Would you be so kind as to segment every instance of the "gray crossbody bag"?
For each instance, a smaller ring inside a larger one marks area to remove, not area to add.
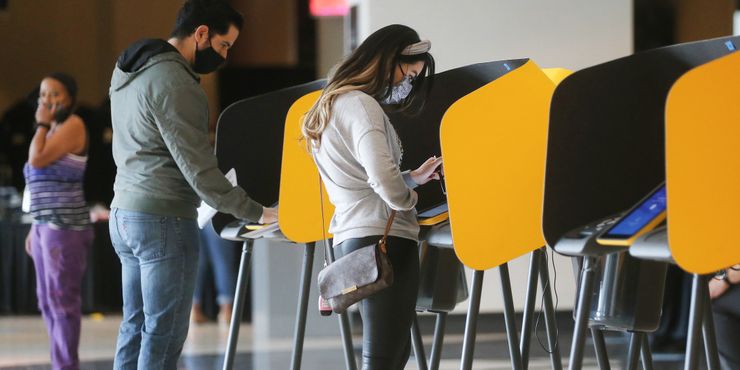
[[[330,264],[325,254],[325,267],[318,273],[318,284],[320,295],[328,301],[333,311],[340,314],[345,312],[348,307],[357,302],[390,286],[393,282],[393,272],[391,263],[387,254],[387,238],[397,211],[392,210],[387,223],[384,234],[378,242],[355,250]],[[325,230],[323,223],[323,196],[320,192],[322,212],[322,226]],[[331,248],[328,244],[325,237],[325,248]],[[321,191],[323,186],[319,177]]]

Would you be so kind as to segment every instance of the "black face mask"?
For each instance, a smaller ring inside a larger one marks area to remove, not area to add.
[[[202,74],[212,73],[223,66],[226,60],[212,48],[212,44],[202,50],[198,50],[196,42],[195,60],[194,58],[193,70],[197,73]]]

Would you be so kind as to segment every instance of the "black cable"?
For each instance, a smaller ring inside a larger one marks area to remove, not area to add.
[[[547,284],[543,287],[543,291],[539,313],[538,313],[534,329],[537,340],[541,348],[548,354],[554,354],[554,348],[546,348],[539,335],[538,330],[540,319],[544,311],[545,293],[546,289],[550,289],[550,279],[548,279]],[[554,250],[551,250],[552,256],[553,257],[549,258],[547,252],[544,253],[545,262],[544,266],[546,270],[545,270],[549,275],[548,266],[548,258],[551,262],[553,270],[553,293],[555,297],[555,301],[553,309],[553,319],[555,318],[555,314],[559,303],[559,299],[556,286],[557,280],[557,270],[555,265]],[[554,347],[557,347],[559,340],[559,328],[555,324],[555,340]]]

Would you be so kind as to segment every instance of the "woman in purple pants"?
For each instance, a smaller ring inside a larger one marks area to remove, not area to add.
[[[83,182],[87,159],[88,139],[84,123],[80,117],[72,113],[75,106],[77,88],[74,79],[66,74],[54,73],[44,78],[41,82],[37,109],[35,114],[36,130],[29,149],[29,159],[24,168],[26,186],[30,194],[30,210],[34,223],[26,239],[26,251],[33,259],[36,272],[37,297],[50,339],[52,369],[79,369],[78,351],[80,334],[82,276],[85,270],[87,251],[92,243],[93,233],[83,190]]]

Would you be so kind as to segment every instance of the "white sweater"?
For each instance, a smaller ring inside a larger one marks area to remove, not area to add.
[[[363,92],[353,91],[344,94],[336,98],[332,108],[330,121],[321,138],[321,144],[314,152],[314,157],[331,202],[336,207],[329,230],[334,236],[334,246],[347,239],[383,234],[391,208],[398,211],[389,235],[418,241],[419,228],[415,209],[417,194],[411,189],[416,185],[407,173],[402,173],[399,168],[402,152],[397,134],[386,115],[376,100]]]

